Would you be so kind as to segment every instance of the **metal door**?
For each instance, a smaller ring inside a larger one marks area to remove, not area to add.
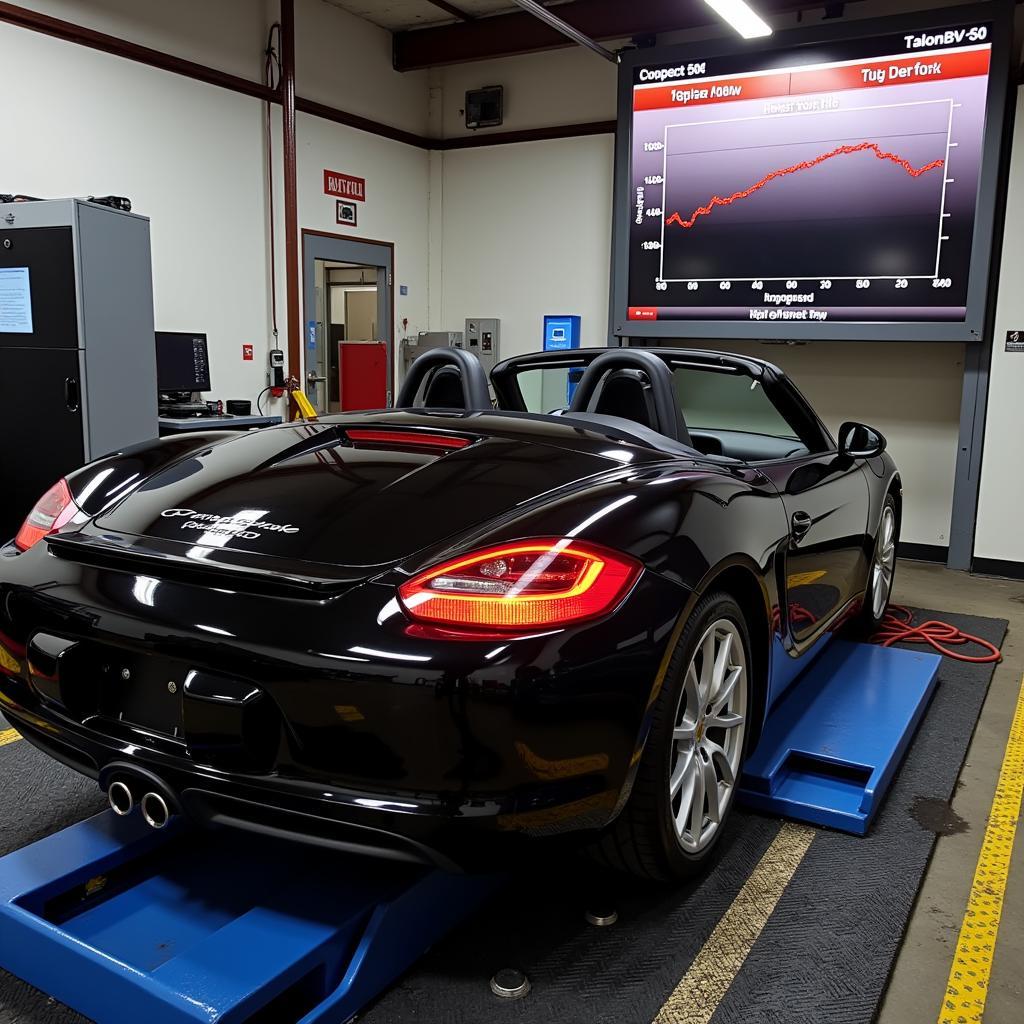
[[[377,310],[378,340],[386,343],[388,355],[387,405],[391,405],[393,398],[394,334],[393,311],[393,246],[387,242],[365,241],[345,236],[309,231],[303,231],[304,318],[302,378],[309,398],[319,413],[328,410],[331,338],[327,317],[328,302],[323,290],[317,286],[317,263],[334,262],[378,269]]]
[[[4,497],[0,505],[0,544],[14,536],[31,507],[59,478],[82,465],[85,460],[81,403],[80,352],[72,350],[17,349],[0,347],[0,427],[6,439],[0,446],[0,489]]]

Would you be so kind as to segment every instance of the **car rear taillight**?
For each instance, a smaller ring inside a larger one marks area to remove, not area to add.
[[[45,537],[61,529],[80,511],[73,499],[67,482],[62,478],[42,496],[27,516],[15,539],[15,545],[22,551],[27,551]]]
[[[413,620],[438,626],[487,630],[514,630],[555,627],[601,616],[616,606],[640,574],[641,565],[627,556],[569,538],[545,538],[492,547],[444,563],[421,573],[399,587],[399,595],[405,611]]]

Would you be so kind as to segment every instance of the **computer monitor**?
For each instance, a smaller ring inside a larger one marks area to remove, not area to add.
[[[201,392],[211,390],[207,338],[205,334],[185,332],[156,332],[157,381],[158,391],[162,393],[177,392]]]

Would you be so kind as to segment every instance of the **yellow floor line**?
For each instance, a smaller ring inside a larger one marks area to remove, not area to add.
[[[14,729],[9,729],[0,731],[0,747],[21,739],[20,734]]]
[[[707,1024],[741,967],[806,853],[816,832],[807,826],[784,823],[771,844],[671,995],[658,1013],[654,1024]]]
[[[1016,709],[965,914],[962,923],[938,1024],[975,1024],[982,1021],[1016,829],[1024,792],[1024,679],[1023,677]]]

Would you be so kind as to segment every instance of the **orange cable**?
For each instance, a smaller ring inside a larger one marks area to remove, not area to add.
[[[929,645],[941,654],[954,660],[972,663],[993,663],[1001,660],[1001,653],[995,645],[983,639],[965,632],[950,624],[935,620],[930,620],[919,625],[913,625],[913,613],[909,608],[892,604],[870,641],[887,648],[897,643],[917,643]],[[970,655],[951,650],[950,647],[958,647],[969,644],[973,644],[985,649],[988,653],[981,655]]]

